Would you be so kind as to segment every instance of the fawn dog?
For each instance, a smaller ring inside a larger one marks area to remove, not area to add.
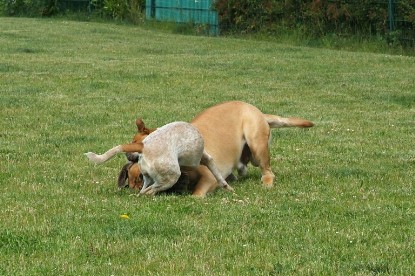
[[[273,186],[274,175],[270,167],[269,145],[271,128],[294,127],[308,128],[314,125],[311,121],[299,118],[286,118],[269,114],[264,114],[256,107],[247,103],[239,101],[232,101],[219,104],[209,108],[203,111],[192,120],[191,124],[196,127],[204,138],[205,145],[205,149],[212,157],[220,174],[228,180],[235,178],[233,173],[236,169],[238,174],[242,176],[246,174],[247,166],[249,162],[261,169],[262,175],[261,180],[264,186],[269,187]],[[218,183],[215,178],[206,166],[201,165],[195,170],[187,172],[188,180],[192,185],[192,191],[193,195],[202,197],[219,187]],[[132,164],[130,169],[123,168],[120,173],[118,181],[119,187],[123,187],[127,177],[131,188],[141,184],[139,177],[140,169],[137,165]],[[138,141],[147,135],[153,130],[146,128],[143,122],[139,119],[137,123],[138,132],[132,141]]]

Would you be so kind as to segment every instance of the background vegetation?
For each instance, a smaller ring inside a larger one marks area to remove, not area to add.
[[[217,10],[219,15],[219,23],[222,34],[259,34],[280,39],[287,35],[296,36],[303,41],[311,40],[321,45],[328,41],[338,46],[356,38],[361,41],[369,39],[376,40],[378,44],[384,44],[396,47],[415,47],[415,2],[411,0],[394,0],[392,8],[388,8],[389,0],[364,0],[360,1],[352,0],[341,1],[337,0],[308,0],[304,1],[288,0],[216,0],[212,8]],[[0,0],[0,13],[9,16],[49,16],[75,13],[83,19],[101,18],[137,24],[141,24],[144,20],[145,0]],[[388,15],[393,14],[393,19]]]
[[[270,32],[275,32],[282,29],[280,27],[291,28],[300,28],[309,34],[317,36],[325,35],[329,33],[335,33],[339,35],[362,34],[367,35],[386,34],[389,28],[388,0],[379,1],[369,0],[358,1],[352,0],[341,1],[331,0],[309,0],[305,1],[289,0],[282,1],[274,0],[218,0],[216,5],[221,17],[221,25],[225,28],[233,28],[243,31],[251,31],[266,30]],[[397,20],[407,22],[407,28],[414,31],[415,15],[415,3],[410,0],[401,0],[399,1],[392,1],[395,3],[393,11],[397,16]]]
[[[133,26],[48,19],[0,18],[0,176],[0,275],[140,275],[144,274],[179,275],[226,274],[230,275],[313,274],[317,275],[348,274],[370,275],[374,274],[413,275],[415,271],[415,212],[414,189],[415,169],[415,103],[414,58],[381,54],[357,53],[288,46],[272,42],[174,35]],[[135,131],[134,122],[137,116],[143,117],[148,126],[159,126],[175,120],[189,120],[206,107],[226,100],[241,100],[254,104],[264,112],[288,116],[300,116],[314,121],[316,126],[308,130],[288,129],[274,131],[271,146],[272,166],[277,176],[274,189],[263,189],[258,169],[250,167],[247,177],[233,184],[237,194],[218,191],[202,200],[186,195],[176,196],[137,197],[129,191],[118,192],[116,186],[117,173],[126,160],[122,155],[100,166],[91,165],[82,153],[92,150],[101,152],[117,144],[129,141]]]
[[[110,19],[118,21],[125,21],[136,24],[141,23],[144,17],[143,12],[145,8],[145,0],[0,0],[0,11],[7,16],[25,16],[34,17],[60,15],[78,13],[85,18],[90,17]]]

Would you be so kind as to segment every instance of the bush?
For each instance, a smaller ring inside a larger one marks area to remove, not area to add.
[[[112,19],[120,21],[128,21],[132,23],[136,24],[143,21],[144,17],[143,13],[145,5],[145,0],[96,0],[92,2],[94,11],[97,15],[98,14],[103,17]]]
[[[250,32],[257,31],[271,24],[275,23],[281,19],[281,16],[284,12],[284,4],[280,3],[284,1],[262,0],[218,0],[215,5],[216,10],[218,11],[221,28],[225,31],[230,30],[235,31]]]
[[[27,16],[31,17],[51,15],[57,13],[58,9],[57,8],[57,0],[3,0],[0,9],[3,14],[9,16]]]
[[[304,1],[290,0],[218,0],[214,7],[218,11],[220,24],[222,32],[237,32],[246,33],[262,31],[272,34],[280,30],[293,29],[300,30],[307,36],[320,37],[332,34],[342,35],[387,36],[389,31],[388,1],[370,0],[357,1],[353,0],[308,0]],[[394,30],[394,39],[398,33],[406,34],[406,38],[415,39],[415,0],[395,1],[395,27],[399,30]]]
[[[49,16],[60,13],[64,13],[68,11],[78,12],[93,13],[101,17],[122,21],[128,21],[135,24],[143,21],[144,17],[143,13],[145,5],[145,0],[91,0],[90,2],[82,3],[82,6],[76,5],[78,1],[62,0],[0,0],[0,11],[3,15],[12,16],[27,16],[31,17],[40,16]]]

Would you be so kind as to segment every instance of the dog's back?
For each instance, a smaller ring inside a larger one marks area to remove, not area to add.
[[[191,166],[193,167],[199,165],[200,159],[195,158],[202,156],[204,145],[203,139],[199,131],[195,127],[188,123],[184,122],[174,122],[166,125],[149,134],[143,141],[144,146],[143,155],[154,160],[154,159],[158,159],[159,163],[164,161],[169,162],[171,161],[167,159],[177,159],[180,166]],[[160,160],[161,157],[167,160]]]

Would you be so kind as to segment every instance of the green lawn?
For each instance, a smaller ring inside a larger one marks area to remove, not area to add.
[[[411,57],[305,48],[250,40],[173,35],[132,26],[98,23],[85,23],[48,19],[0,18],[0,225],[0,275],[252,275],[295,274],[328,275],[415,274],[415,202],[414,189],[415,167],[415,58]],[[277,177],[273,189],[261,187],[259,169],[251,167],[246,177],[233,184],[235,195],[220,190],[204,199],[196,199],[189,195],[176,196],[137,197],[128,191],[117,192],[116,179],[125,158],[121,155],[100,166],[90,164],[82,153],[89,151],[101,152],[115,145],[130,141],[135,131],[136,116],[142,116],[150,128],[178,120],[188,121],[206,107],[226,100],[242,100],[255,105],[264,112],[287,116],[299,116],[313,121],[317,125],[309,130],[293,129],[274,130],[271,145],[272,166]]]

